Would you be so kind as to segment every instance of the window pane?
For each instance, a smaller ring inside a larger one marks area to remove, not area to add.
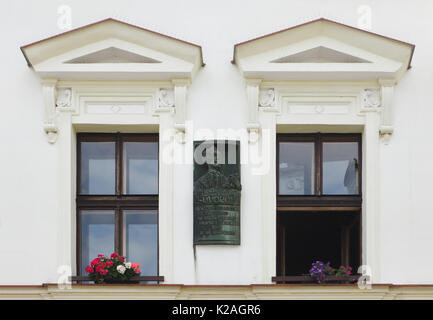
[[[310,195],[314,193],[314,143],[312,142],[280,142],[279,151],[279,194],[284,195]]]
[[[353,194],[359,194],[358,185],[358,142],[334,142],[332,143],[323,143],[323,194],[336,194],[340,195]]]
[[[158,194],[158,142],[125,142],[124,145],[124,191],[125,194]]]
[[[99,253],[108,256],[115,251],[115,213],[111,210],[98,211],[94,210],[89,210],[85,211],[81,211],[81,273],[84,275],[88,274],[83,270]]]
[[[141,276],[155,276],[158,272],[157,266],[158,260],[158,219],[156,210],[127,210],[123,212],[124,241],[126,257],[127,261],[141,264]]]
[[[115,194],[115,142],[81,142],[81,194]]]

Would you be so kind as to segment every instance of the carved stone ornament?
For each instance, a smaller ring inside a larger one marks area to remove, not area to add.
[[[380,89],[375,88],[371,88],[369,89],[364,89],[363,96],[363,108],[366,109],[374,109],[380,107],[381,103],[381,98]]]
[[[273,89],[264,89],[266,90],[261,90],[259,96],[259,106],[262,107],[271,107],[275,106],[275,90]]]
[[[159,103],[158,104],[159,108],[167,108],[174,107],[174,93],[172,89],[160,89],[159,93],[158,98]]]
[[[65,108],[71,108],[72,104],[72,92],[71,88],[61,88],[57,90],[57,92],[56,107]]]
[[[240,200],[241,194],[240,171],[240,141],[211,141],[194,141],[194,193],[194,245],[206,244],[240,245]]]
[[[56,142],[58,134],[58,127],[53,123],[45,123],[43,127],[45,132],[47,135],[47,139],[50,144],[54,144]]]

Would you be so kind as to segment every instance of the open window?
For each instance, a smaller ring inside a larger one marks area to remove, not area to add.
[[[315,133],[313,134],[282,134],[277,137],[277,276],[288,277],[286,281],[290,281],[290,276],[299,276],[308,273],[312,263],[316,261],[330,262],[332,266],[351,266],[355,271],[361,263],[361,205],[362,201],[361,192],[361,158],[361,134],[327,134]]]

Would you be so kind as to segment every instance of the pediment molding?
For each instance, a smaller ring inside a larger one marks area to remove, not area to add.
[[[318,19],[311,22],[240,43],[235,45],[233,61],[239,68],[244,78],[258,78],[266,80],[375,80],[382,78],[398,80],[410,66],[414,45],[341,24],[327,19]]]
[[[112,19],[107,19],[21,47],[23,53],[30,67],[32,67],[41,78],[53,78],[61,80],[170,80],[176,78],[187,78],[192,79],[203,64],[201,46]]]

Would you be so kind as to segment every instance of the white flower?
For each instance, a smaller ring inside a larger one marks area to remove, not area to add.
[[[131,262],[126,262],[125,265],[126,268],[129,269],[131,268]]]
[[[126,270],[125,266],[121,265],[119,265],[118,267],[117,265],[117,270],[120,274],[124,274]]]

